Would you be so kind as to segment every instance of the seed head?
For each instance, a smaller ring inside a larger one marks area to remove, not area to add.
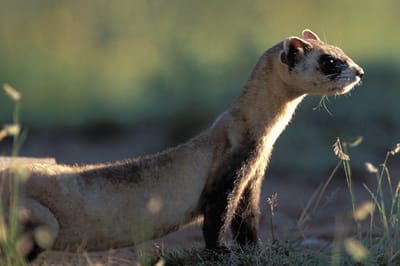
[[[274,215],[274,211],[277,206],[278,202],[278,200],[277,193],[274,193],[274,194],[267,198],[267,202],[270,208],[271,214]]]
[[[369,162],[365,162],[365,166],[368,172],[372,174],[374,174],[378,173],[378,169],[371,163]]]
[[[16,102],[20,100],[21,98],[21,93],[19,92],[10,85],[6,83],[6,84],[3,85],[3,88],[5,92],[12,100]]]
[[[397,143],[395,147],[389,152],[391,155],[394,155],[400,152],[400,143]]]
[[[338,137],[336,141],[333,145],[333,150],[335,155],[340,159],[345,161],[349,161],[350,159],[349,155],[343,152],[343,150],[341,146],[341,143],[339,138]]]

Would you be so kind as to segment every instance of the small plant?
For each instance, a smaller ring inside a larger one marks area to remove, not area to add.
[[[338,138],[334,145],[334,152],[342,162],[352,205],[352,214],[344,218],[338,218],[337,224],[338,228],[336,235],[332,258],[332,265],[339,265],[344,258],[340,258],[341,249],[345,249],[355,262],[359,262],[383,265],[398,265],[400,262],[400,243],[399,239],[400,229],[399,217],[400,213],[400,182],[394,185],[389,170],[387,166],[389,157],[395,155],[400,152],[400,144],[398,144],[386,154],[384,161],[380,166],[380,170],[371,163],[366,163],[366,169],[371,174],[375,174],[377,183],[375,191],[365,184],[363,186],[370,196],[371,200],[358,204],[354,193],[350,163],[350,157],[347,153],[347,148],[353,148],[362,142],[358,140],[348,143],[341,143]],[[361,229],[361,222],[365,219],[370,216],[369,229],[366,235]],[[355,222],[357,230],[355,236],[347,236],[346,229],[351,226],[351,222]],[[384,190],[384,181],[387,180],[387,185],[388,191]],[[374,221],[377,217],[380,221]]]
[[[17,171],[14,175],[8,178],[0,176],[0,265],[24,265],[26,264],[23,258],[23,253],[26,248],[26,242],[24,238],[20,236],[20,228],[19,224],[24,213],[20,206],[19,197],[20,187],[24,174]],[[9,136],[13,137],[12,156],[14,157],[18,155],[19,149],[24,135],[20,135],[19,109],[21,94],[9,85],[5,83],[4,88],[5,93],[14,101],[13,124],[5,125],[0,132],[0,141],[6,137]]]
[[[14,102],[13,119],[13,123],[8,125],[3,126],[5,127],[0,132],[0,140],[8,136],[13,136],[12,155],[13,157],[17,156],[22,143],[26,133],[20,134],[21,128],[19,119],[20,111],[20,106],[21,94],[11,86],[8,84],[3,84],[3,88],[5,92],[10,98]]]
[[[385,261],[387,264],[400,263],[400,242],[399,238],[400,234],[400,224],[399,220],[400,210],[400,182],[393,184],[392,178],[389,170],[387,166],[390,156],[394,156],[400,152],[400,144],[397,144],[394,148],[387,153],[384,161],[380,166],[381,170],[371,172],[376,175],[377,185],[375,192],[364,183],[364,187],[368,192],[378,212],[377,215],[379,219],[379,225],[381,225],[381,237],[375,241],[374,240],[371,231],[369,238],[369,245],[373,246],[373,245],[378,244],[382,247],[384,247]],[[386,194],[385,192],[383,184],[386,179],[388,190]],[[375,221],[371,220],[371,229]],[[385,202],[389,202],[389,206],[386,206]]]
[[[269,210],[270,218],[270,226],[272,241],[274,242],[276,241],[273,224],[273,220],[274,212],[277,206],[278,202],[278,198],[277,193],[274,193],[272,196],[267,198],[267,203],[269,207],[268,210]]]

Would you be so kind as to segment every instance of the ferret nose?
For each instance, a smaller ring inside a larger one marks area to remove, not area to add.
[[[362,78],[364,74],[364,70],[360,67],[357,67],[356,70],[356,75],[361,78]]]

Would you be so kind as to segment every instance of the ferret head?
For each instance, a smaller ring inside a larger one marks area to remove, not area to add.
[[[303,32],[303,39],[296,37],[290,37],[283,41],[282,49],[279,56],[281,71],[279,71],[282,79],[287,85],[298,93],[305,94],[334,95],[344,94],[350,91],[355,85],[359,83],[364,73],[363,69],[355,63],[340,48],[322,42],[317,35],[306,28]]]

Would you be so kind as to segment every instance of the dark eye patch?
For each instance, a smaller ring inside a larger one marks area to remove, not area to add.
[[[333,79],[339,75],[342,71],[343,70],[348,67],[347,63],[328,54],[324,54],[322,55],[321,55],[318,61],[319,65],[319,70],[325,75],[329,76],[329,78]]]

